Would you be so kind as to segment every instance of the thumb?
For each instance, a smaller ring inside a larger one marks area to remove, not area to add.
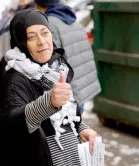
[[[65,81],[65,75],[63,71],[61,72],[60,73],[60,78],[58,82],[60,83],[64,83]]]

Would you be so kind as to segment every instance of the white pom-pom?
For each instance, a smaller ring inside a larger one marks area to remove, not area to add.
[[[72,122],[70,126],[72,127],[70,128],[74,128],[75,126],[76,125]]]
[[[58,132],[63,133],[66,131],[66,130],[60,127],[58,130]]]
[[[69,123],[68,119],[64,119],[63,121],[63,125],[65,125]]]
[[[54,128],[60,127],[61,126],[61,122],[57,121],[55,121],[54,126]]]
[[[75,116],[77,117],[73,117],[75,118],[73,119],[75,122],[79,122],[80,121],[80,117],[79,116]]]
[[[55,114],[50,117],[50,118],[52,121],[56,121],[56,117]]]
[[[61,116],[60,113],[56,114],[56,118],[58,121],[61,117]]]
[[[15,63],[15,61],[14,60],[10,60],[7,65],[5,69],[7,71],[12,68],[14,67]]]

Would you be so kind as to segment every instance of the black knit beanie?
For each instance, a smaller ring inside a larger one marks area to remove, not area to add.
[[[40,6],[43,7],[45,7],[59,4],[60,2],[60,0],[35,0],[35,3]]]
[[[10,24],[10,28],[11,42],[11,48],[17,47],[19,48],[21,52],[25,53],[27,57],[34,61],[27,48],[26,41],[27,43],[27,38],[26,29],[31,26],[34,25],[43,25],[47,27],[49,30],[49,25],[48,18],[44,14],[37,10],[33,9],[27,9],[17,12],[16,14],[12,20]],[[53,41],[53,53],[57,53],[61,55],[65,54],[64,53],[64,50],[61,48],[57,48]],[[54,61],[55,56],[52,56],[50,63]]]
[[[10,28],[11,42],[11,48],[17,47],[24,53],[28,56],[29,56],[29,53],[27,49],[26,43],[27,39],[26,28],[33,25],[40,24],[46,26],[49,30],[49,25],[47,17],[39,11],[34,9],[27,9],[20,11],[16,13],[16,14],[12,20],[10,24]]]

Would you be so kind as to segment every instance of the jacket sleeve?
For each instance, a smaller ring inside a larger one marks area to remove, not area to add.
[[[52,115],[57,112],[58,109],[54,108],[51,103],[50,97],[51,93],[51,91],[47,91],[49,92],[45,92],[43,96],[41,96],[34,101],[30,103],[27,104],[25,108],[25,117],[29,132],[31,133],[35,131],[36,129],[40,127],[42,121],[48,118]]]
[[[83,123],[82,124],[82,119],[79,107],[78,103],[77,105],[77,110],[76,115],[80,117],[80,122],[75,122],[75,127],[78,134],[80,134],[80,133],[82,130],[90,128],[89,126]]]
[[[34,129],[35,127],[35,130],[32,131],[34,131],[38,128],[43,120],[48,118],[57,111],[51,104],[50,99],[50,92],[46,92],[43,96],[41,96],[32,102],[31,92],[32,94],[31,89],[28,82],[29,82],[27,78],[19,74],[17,74],[10,78],[8,77],[6,82],[5,83],[6,87],[4,89],[6,90],[4,94],[5,94],[4,99],[4,110],[5,118],[8,125],[9,123],[9,128],[20,131],[22,129],[26,130],[27,132],[29,131],[29,127],[27,126],[31,126]]]

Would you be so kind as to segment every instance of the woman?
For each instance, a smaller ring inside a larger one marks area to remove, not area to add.
[[[10,26],[11,42],[11,47],[13,48],[6,53],[5,57],[6,63],[7,61],[5,80],[5,97],[4,95],[5,104],[4,109],[5,113],[6,139],[5,138],[6,143],[5,147],[6,151],[6,160],[9,165],[17,166],[21,165],[28,166],[26,165],[35,166],[79,166],[80,164],[78,153],[78,144],[80,143],[80,139],[83,141],[89,141],[90,151],[93,151],[93,146],[96,136],[96,132],[91,129],[87,126],[81,123],[81,118],[78,112],[76,101],[73,96],[70,84],[73,77],[73,70],[63,57],[64,49],[56,49],[52,41],[52,35],[49,29],[49,25],[46,16],[36,10],[30,10],[24,10],[17,13],[11,22]]]

